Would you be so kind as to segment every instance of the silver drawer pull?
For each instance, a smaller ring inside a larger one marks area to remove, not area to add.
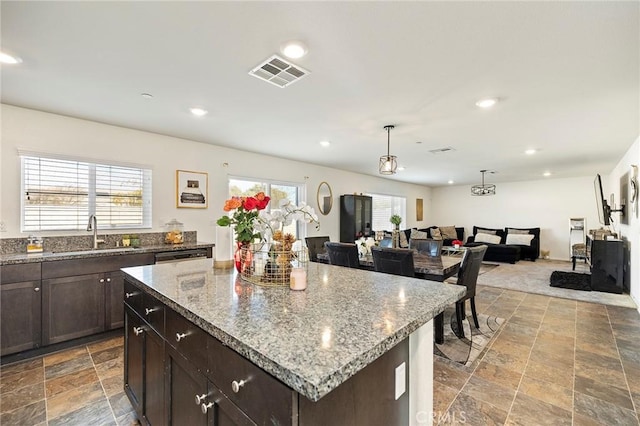
[[[207,397],[206,393],[201,395],[196,395],[195,398],[195,404],[198,405],[203,404]]]
[[[145,315],[148,316],[153,312],[157,310],[157,308],[145,308]]]
[[[104,283],[105,279],[104,281],[104,278],[103,278],[99,280],[100,283]]]
[[[238,393],[240,390],[240,388],[244,386],[246,382],[245,380],[240,380],[239,382],[234,380],[233,382],[232,380],[232,389],[234,393]]]
[[[39,287],[35,287],[34,290],[35,292],[39,292],[40,290],[40,288]]]
[[[136,295],[135,293],[125,293],[125,296],[127,299],[132,297]]]
[[[107,278],[106,280],[107,282],[111,282],[111,278]]]
[[[207,413],[209,408],[213,407],[214,403],[212,402],[207,403],[209,404],[202,403],[201,406],[202,413],[205,414]]]
[[[185,333],[176,333],[176,341],[179,342],[187,336],[187,334]]]
[[[137,336],[143,333],[144,331],[145,330],[141,327],[133,327],[133,331],[136,336]]]

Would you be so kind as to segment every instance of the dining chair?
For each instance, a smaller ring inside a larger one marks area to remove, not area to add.
[[[466,287],[466,292],[456,303],[456,320],[459,332],[458,337],[464,337],[464,332],[462,322],[466,316],[465,311],[465,302],[469,299],[473,319],[475,327],[479,329],[479,324],[475,304],[475,300],[477,281],[481,264],[487,249],[487,245],[482,245],[475,247],[470,247],[465,250],[459,271],[457,277],[457,281],[451,284],[461,285]]]
[[[329,242],[324,243],[326,249],[329,256],[329,264],[334,265],[343,266],[353,268],[359,268],[359,256],[356,244],[352,243]]]
[[[411,238],[409,244],[409,248],[414,250],[419,253],[423,253],[428,255],[431,257],[437,257],[441,256],[441,253],[443,241],[442,240],[428,239],[423,239]]]
[[[385,273],[412,277],[415,276],[415,272],[413,258],[413,251],[409,249],[402,249],[378,247],[373,246],[371,250],[373,257],[375,271]]]
[[[314,237],[306,237],[305,240],[307,247],[309,255],[309,260],[313,262],[318,262],[317,255],[321,253],[325,253],[326,251],[324,243],[330,241],[330,236],[316,236]]]

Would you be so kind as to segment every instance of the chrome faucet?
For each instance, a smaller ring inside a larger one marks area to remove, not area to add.
[[[93,231],[93,249],[97,249],[99,243],[104,243],[104,239],[98,239],[97,234],[97,217],[93,214],[92,213],[89,217],[88,225],[87,227],[87,231]]]

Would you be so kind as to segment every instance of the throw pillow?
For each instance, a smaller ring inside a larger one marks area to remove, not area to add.
[[[496,235],[497,231],[495,230],[488,229],[482,228],[477,228],[477,233],[482,233],[492,235]]]
[[[534,235],[528,234],[507,234],[506,240],[506,244],[511,245],[531,245],[531,242],[534,237]]]
[[[443,240],[440,229],[436,227],[437,228],[432,228],[430,232],[431,234],[431,238],[435,240]]]
[[[416,229],[413,229],[411,230],[410,239],[426,239],[429,237],[428,236],[427,232],[420,231]]]
[[[455,227],[456,226],[446,226],[442,227],[439,227],[441,234],[443,239],[453,239],[451,240],[457,239],[457,233]]]
[[[474,242],[478,242],[494,244],[499,244],[501,239],[500,236],[496,235],[481,233],[477,233],[474,239]]]
[[[524,230],[512,228],[507,228],[507,233],[510,234],[529,234],[529,230]]]
[[[400,231],[399,233],[400,239],[399,238],[400,247],[403,248],[408,248],[409,246],[409,245],[406,234],[404,231]]]

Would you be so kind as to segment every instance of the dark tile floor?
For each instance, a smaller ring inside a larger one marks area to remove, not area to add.
[[[636,310],[581,302],[480,286],[476,301],[479,312],[506,318],[506,322],[488,348],[470,368],[436,357],[434,364],[434,406],[435,424],[494,425],[639,425],[637,414],[640,409],[640,316]],[[119,337],[4,367],[0,371],[0,425],[136,425],[134,412],[123,391],[123,338]]]
[[[434,364],[434,398],[435,424],[501,425],[637,425],[640,408],[640,313],[632,309],[588,303],[489,287],[479,287],[476,303],[479,312],[501,317],[507,320],[484,354],[469,368],[436,356]]]
[[[0,425],[128,425],[137,424],[134,411],[123,391],[123,337],[117,337],[112,339],[78,347],[46,356],[2,367],[0,371]]]

